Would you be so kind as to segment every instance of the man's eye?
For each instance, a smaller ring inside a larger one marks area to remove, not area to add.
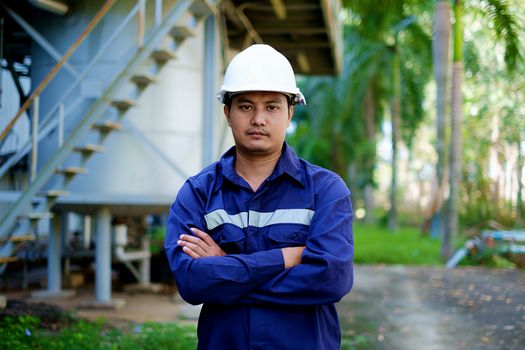
[[[244,110],[246,111],[251,109],[251,106],[249,105],[241,105],[240,104],[239,109]]]
[[[275,111],[279,109],[279,106],[268,106],[268,110],[273,111]]]

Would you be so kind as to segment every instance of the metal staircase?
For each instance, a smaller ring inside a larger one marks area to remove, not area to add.
[[[0,275],[4,271],[6,264],[18,260],[20,251],[39,238],[39,226],[47,224],[52,217],[52,209],[58,199],[68,195],[67,187],[76,176],[88,174],[87,162],[94,155],[104,151],[103,141],[114,132],[122,128],[120,121],[130,109],[134,108],[143,91],[156,82],[156,77],[165,63],[176,58],[176,51],[185,40],[193,35],[194,30],[201,20],[216,12],[215,1],[197,0],[175,0],[163,17],[162,12],[168,5],[159,0],[147,7],[147,0],[138,0],[119,27],[122,31],[131,20],[138,17],[139,26],[137,43],[131,50],[130,58],[105,88],[100,98],[95,99],[75,124],[69,133],[59,136],[60,140],[56,149],[37,170],[35,161],[30,172],[30,180],[24,191],[12,194],[12,200],[6,213],[0,218]],[[38,143],[53,133],[63,133],[64,128],[63,119],[68,118],[68,111],[75,109],[79,101],[66,104],[80,89],[81,82],[104,57],[104,52],[120,34],[115,32],[107,41],[95,58],[69,87],[46,116],[33,128],[32,143],[28,143],[4,162],[0,169],[0,178],[8,173],[10,168],[26,155],[31,154],[32,159],[36,158]],[[146,21],[146,8],[155,10],[153,16],[154,22],[149,31],[144,28]],[[38,94],[33,100],[32,111],[38,113]],[[38,114],[34,119],[38,120]]]

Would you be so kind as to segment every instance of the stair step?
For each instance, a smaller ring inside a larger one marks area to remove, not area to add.
[[[170,31],[170,35],[177,41],[179,42],[191,37],[195,36],[195,34],[189,27],[185,26],[174,26]]]
[[[125,111],[132,107],[136,105],[136,101],[132,99],[126,98],[122,99],[111,100],[111,105],[118,109],[122,111]]]
[[[88,172],[87,168],[81,167],[65,167],[67,168],[59,169],[55,172],[60,173],[70,176],[71,176],[79,174],[87,174]]]
[[[206,17],[210,15],[215,14],[217,11],[216,7],[208,1],[204,0],[195,0],[190,7],[190,12],[192,12],[195,17]]]
[[[102,123],[93,124],[93,128],[100,130],[102,132],[110,132],[116,130],[121,130],[122,128],[122,126],[118,123],[111,121],[106,121]]]
[[[40,220],[49,219],[53,218],[53,214],[50,212],[34,212],[23,215],[21,215],[21,218],[23,218],[31,220]]]
[[[146,74],[136,74],[131,77],[131,81],[137,85],[143,87],[144,87],[150,84],[158,82],[154,75]]]
[[[37,237],[33,234],[24,234],[26,235],[10,236],[8,240],[14,243],[24,242],[29,241],[34,241],[36,238]]]
[[[12,257],[0,257],[0,264],[3,264],[13,262],[18,260],[18,257],[14,256],[10,256]]]
[[[101,146],[96,144],[86,144],[85,146],[81,146],[77,147],[74,148],[74,151],[79,152],[85,154],[89,154],[97,152],[104,152],[104,147]]]
[[[60,197],[67,196],[71,193],[69,191],[61,190],[48,190],[50,191],[42,192],[41,195],[50,198],[55,198]]]
[[[174,51],[167,49],[158,49],[154,51],[153,51],[151,55],[152,58],[158,63],[164,63],[169,60],[176,59],[176,54]]]

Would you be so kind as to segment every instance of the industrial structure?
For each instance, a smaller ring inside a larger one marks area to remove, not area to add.
[[[2,61],[0,127],[0,275],[9,263],[29,258],[41,248],[47,260],[47,289],[34,294],[40,297],[59,297],[72,294],[62,288],[63,258],[91,254],[95,263],[95,294],[93,305],[105,306],[119,304],[111,296],[111,260],[125,263],[143,288],[150,284],[150,253],[147,236],[142,237],[138,248],[129,249],[127,217],[165,214],[185,179],[216,159],[232,143],[222,113],[222,108],[215,98],[224,68],[234,53],[254,43],[269,43],[288,57],[298,75],[338,74],[342,63],[342,37],[339,19],[339,2],[335,0],[269,0],[253,1],[231,0],[0,0],[0,57]],[[72,231],[80,232],[81,245],[71,248]]]

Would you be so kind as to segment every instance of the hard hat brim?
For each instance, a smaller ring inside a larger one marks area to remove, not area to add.
[[[306,101],[304,96],[297,87],[297,92],[280,91],[276,91],[272,89],[263,89],[259,88],[255,89],[246,89],[235,91],[226,90],[223,86],[216,96],[219,102],[225,104],[225,99],[228,94],[234,95],[247,92],[259,91],[270,92],[274,92],[281,93],[287,95],[292,95],[295,103],[301,105],[306,105]]]

